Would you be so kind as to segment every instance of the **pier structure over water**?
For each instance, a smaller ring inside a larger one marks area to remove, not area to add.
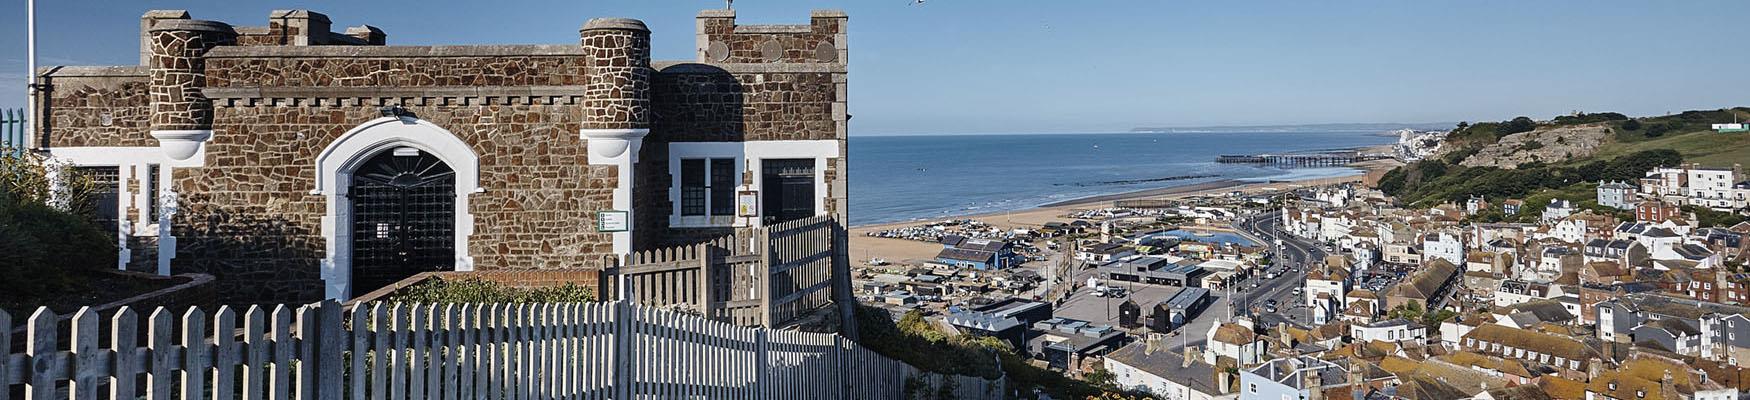
[[[1280,166],[1307,167],[1318,167],[1341,166],[1357,162],[1379,159],[1384,157],[1376,154],[1363,154],[1353,151],[1343,151],[1301,154],[1266,154],[1244,155],[1218,155],[1216,162],[1221,163],[1266,164]]]

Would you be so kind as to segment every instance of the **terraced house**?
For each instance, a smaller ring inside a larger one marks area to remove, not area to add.
[[[422,271],[598,269],[624,254],[809,217],[846,215],[846,14],[815,10],[806,24],[740,25],[733,10],[703,10],[690,34],[696,50],[692,60],[652,61],[652,32],[639,19],[601,18],[583,22],[574,42],[544,45],[391,46],[388,32],[366,25],[337,30],[323,13],[297,10],[272,12],[261,27],[193,19],[187,11],[151,11],[140,18],[140,64],[124,66],[59,66],[39,69],[38,134],[27,143],[35,152],[86,170],[109,192],[100,206],[118,234],[123,269],[212,273],[232,300],[264,302],[349,298]]]

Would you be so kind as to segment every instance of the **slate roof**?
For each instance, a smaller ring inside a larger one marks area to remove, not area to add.
[[[992,262],[996,255],[992,252],[957,248],[945,248],[938,253],[936,258],[939,259],[974,262],[987,263]]]
[[[1391,294],[1414,299],[1428,299],[1440,290],[1441,286],[1457,272],[1458,268],[1448,261],[1443,259],[1436,259],[1428,263],[1404,280],[1395,285],[1389,290]]]
[[[1220,393],[1215,379],[1215,366],[1193,359],[1187,366],[1181,353],[1158,349],[1150,353],[1146,346],[1140,342],[1124,347],[1106,355],[1106,359],[1132,367],[1201,392],[1211,394]]]

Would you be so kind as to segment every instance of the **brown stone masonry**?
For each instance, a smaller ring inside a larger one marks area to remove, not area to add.
[[[320,229],[327,202],[323,196],[311,195],[316,157],[332,140],[361,123],[378,117],[376,107],[312,107],[254,106],[219,108],[214,137],[208,145],[207,167],[176,170],[177,191],[184,193],[184,207],[175,224],[182,253],[199,257],[178,257],[176,271],[205,272],[220,276],[225,293],[287,301],[317,298],[321,293],[318,267],[325,251]],[[584,144],[578,137],[582,109],[576,106],[504,105],[500,106],[409,106],[408,110],[470,142],[479,158],[481,193],[473,194],[469,204],[476,223],[469,250],[478,269],[600,268],[602,254],[611,253],[611,238],[594,230],[594,210],[611,203],[611,190],[616,184],[612,167],[588,165]]]
[[[218,22],[182,19],[161,20],[152,28],[151,79],[150,91],[153,108],[151,126],[153,130],[197,130],[210,129],[212,118],[211,105],[200,92],[206,86],[204,54],[215,46],[235,44],[235,32],[227,25]]]

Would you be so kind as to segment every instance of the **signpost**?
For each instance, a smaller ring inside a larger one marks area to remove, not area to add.
[[[758,217],[758,191],[745,190],[739,192],[737,196],[737,215],[740,217]]]
[[[625,232],[630,230],[630,219],[628,211],[616,210],[597,211],[597,232]]]

